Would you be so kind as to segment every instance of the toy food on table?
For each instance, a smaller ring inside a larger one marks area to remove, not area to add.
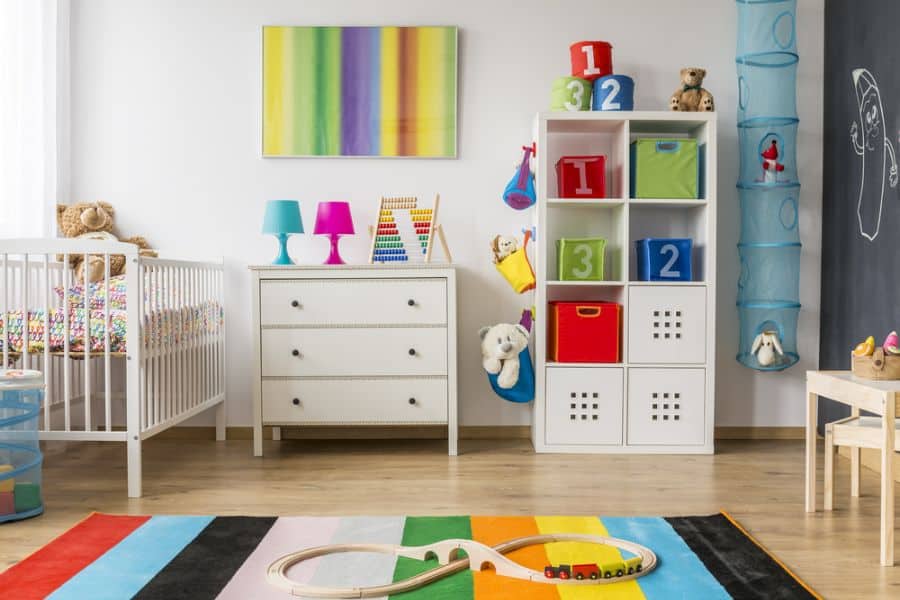
[[[869,336],[865,341],[857,345],[853,351],[853,355],[859,357],[866,356],[870,356],[874,354],[875,345],[875,341],[873,336]]]
[[[896,355],[900,355],[900,338],[896,331],[891,331],[885,340],[883,344],[883,348],[887,353]]]

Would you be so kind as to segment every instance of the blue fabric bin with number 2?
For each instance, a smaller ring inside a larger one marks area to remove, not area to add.
[[[691,256],[692,248],[692,240],[679,238],[646,238],[635,241],[635,247],[637,258],[637,275],[639,281],[692,281],[692,260]]]

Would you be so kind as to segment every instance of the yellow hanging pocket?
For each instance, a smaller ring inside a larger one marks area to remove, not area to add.
[[[522,293],[534,289],[536,281],[534,272],[527,255],[527,245],[531,237],[531,231],[526,231],[522,247],[511,254],[495,265],[498,271],[502,274],[517,293]]]

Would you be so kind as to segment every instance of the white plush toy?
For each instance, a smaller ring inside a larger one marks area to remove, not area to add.
[[[515,238],[498,235],[493,238],[491,242],[491,246],[493,253],[493,260],[495,264],[500,262],[518,249],[518,242]]]
[[[759,365],[765,367],[773,365],[784,353],[780,341],[776,332],[772,331],[764,331],[755,337],[750,354],[756,354]]]
[[[483,360],[483,368],[490,374],[498,375],[497,383],[500,388],[507,389],[513,388],[518,381],[520,369],[519,353],[527,347],[529,340],[529,331],[523,326],[503,323],[488,327],[484,327],[479,330]]]

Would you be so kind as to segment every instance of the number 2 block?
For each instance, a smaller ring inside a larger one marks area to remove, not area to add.
[[[581,41],[570,45],[570,54],[572,70],[572,76],[592,81],[601,77],[612,74],[612,47],[609,43],[602,41]]]
[[[683,238],[648,238],[635,241],[635,249],[637,257],[637,280],[642,281],[692,281],[692,240]]]
[[[601,238],[564,238],[557,241],[558,263],[558,279],[564,281],[604,281],[604,258],[606,241]]]
[[[559,198],[606,198],[605,167],[605,155],[593,155],[591,156],[562,156],[556,164],[558,191]]]
[[[623,75],[608,75],[595,80],[593,84],[593,91],[592,110],[597,111],[633,111],[634,82],[630,77]]]

